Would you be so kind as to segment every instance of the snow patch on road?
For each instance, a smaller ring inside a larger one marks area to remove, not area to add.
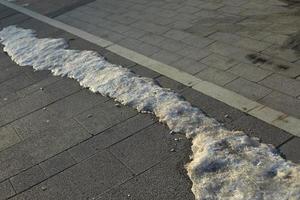
[[[192,191],[197,199],[279,199],[300,199],[300,167],[292,162],[286,161],[277,154],[274,148],[268,145],[259,143],[255,138],[250,138],[242,132],[226,130],[215,120],[204,115],[200,109],[194,107],[171,90],[159,87],[150,79],[137,76],[125,68],[108,62],[98,53],[91,51],[82,51],[65,49],[69,46],[64,39],[37,39],[34,31],[13,26],[9,26],[0,31],[0,42],[4,45],[4,49],[12,59],[15,62],[21,66],[31,66],[36,70],[51,70],[54,75],[72,78],[78,81],[82,86],[106,96],[113,98],[123,104],[135,108],[139,111],[152,113],[157,116],[161,123],[165,123],[172,131],[185,133],[188,138],[192,138],[193,142],[192,151],[193,151],[192,160],[187,166],[189,176],[193,183]]]

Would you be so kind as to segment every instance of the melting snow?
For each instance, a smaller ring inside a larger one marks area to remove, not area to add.
[[[69,46],[64,39],[37,39],[34,31],[13,26],[9,26],[0,31],[0,41],[4,46],[4,50],[8,53],[12,60],[21,66],[31,66],[36,70],[51,70],[54,75],[72,78],[78,81],[82,86],[106,96],[108,96],[125,105],[131,106],[141,112],[147,112],[155,114],[161,122],[167,124],[171,131],[185,133],[187,137],[193,139],[192,154],[193,159],[187,166],[188,174],[193,183],[192,191],[197,199],[270,199],[274,200],[291,199],[300,199],[300,167],[292,162],[286,161],[277,154],[274,148],[268,145],[259,143],[255,138],[250,138],[242,132],[226,130],[215,120],[204,115],[200,109],[191,106],[191,104],[172,91],[159,87],[150,79],[137,76],[125,68],[108,62],[100,55],[92,51],[82,51],[65,49]]]

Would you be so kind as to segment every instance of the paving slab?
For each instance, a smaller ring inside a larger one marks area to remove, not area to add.
[[[263,85],[273,89],[291,96],[296,97],[300,95],[300,82],[296,80],[287,78],[283,76],[275,74],[274,74],[259,82]]]
[[[202,59],[201,58],[200,62],[205,64],[211,67],[217,68],[222,70],[226,70],[239,63],[236,60],[232,59],[216,54],[212,54]]]
[[[102,151],[90,158],[85,162],[74,166],[55,176],[18,195],[11,199],[29,199],[33,200],[44,199],[55,199],[59,200],[84,199],[91,198],[97,195],[102,193],[109,188],[114,185],[119,184],[127,180],[132,177],[131,172],[121,163],[108,152],[106,151]]]
[[[201,71],[196,74],[195,75],[195,76],[207,81],[223,86],[238,78],[239,77],[229,72],[217,69],[212,67],[209,67]]]
[[[162,76],[160,74],[154,71],[150,70],[147,68],[137,64],[129,69],[131,70],[131,71],[136,74],[143,77],[154,78],[158,78],[156,77]]]
[[[187,191],[191,186],[189,181],[187,181],[188,177],[186,177],[185,172],[179,171],[178,168],[181,164],[181,160],[180,156],[173,156],[158,164],[151,168],[143,174],[126,182],[122,184],[117,186],[103,194],[94,199],[99,200],[108,200],[106,199],[114,200],[137,199],[143,200],[162,199],[167,199],[178,200],[182,199],[189,200],[195,199],[192,193],[186,192],[178,192],[181,191]],[[158,176],[159,177],[166,177],[162,180],[159,180]]]
[[[46,177],[46,176],[42,170],[39,166],[35,166],[31,168],[22,172],[15,176],[10,179],[11,182],[13,186],[17,193],[21,192],[27,189],[36,184],[37,184],[47,178]]]
[[[108,129],[103,132],[93,137],[88,140],[81,143],[68,150],[71,154],[74,159],[79,162],[91,156],[97,152],[109,147],[112,145],[117,143],[127,138],[141,130],[155,123],[155,120],[148,116],[143,115],[139,114],[135,116]]]
[[[126,120],[133,116],[137,114],[137,112],[132,109],[128,107],[120,106],[120,104],[115,103],[115,102],[111,100],[104,103],[102,103],[76,116],[75,115],[75,119],[87,129],[90,133],[94,135],[99,133],[113,126],[114,125]],[[101,120],[101,123],[99,123],[99,120]]]
[[[288,111],[291,115],[296,117],[300,117],[299,111],[300,107],[300,99],[294,98],[285,94],[278,92],[274,91],[263,98],[259,100],[260,102],[272,105],[272,107],[276,108],[277,110],[284,111]]]
[[[81,113],[86,110],[95,106],[96,105],[109,100],[108,98],[99,95],[95,95],[90,91],[86,89],[83,89],[78,92],[71,95],[67,97],[48,106],[47,105],[47,110],[54,113],[61,118],[65,117],[66,118],[70,118]]]
[[[46,175],[48,177],[52,176],[76,164],[76,162],[68,151],[65,151],[61,153],[52,157],[45,161],[39,164],[43,171]]]
[[[264,97],[272,92],[272,90],[270,89],[255,83],[247,80],[240,77],[240,78],[234,80],[226,85],[225,87],[228,88],[233,91],[243,95],[243,96],[247,97],[256,101],[263,98]]]
[[[16,131],[10,126],[8,126],[0,128],[0,139],[1,137],[0,146],[0,151],[9,147],[21,141],[21,140]]]
[[[148,169],[171,156],[172,154],[176,154],[176,152],[172,152],[172,149],[179,152],[185,149],[185,145],[187,145],[187,139],[183,139],[178,142],[174,140],[176,137],[176,135],[171,135],[169,130],[165,127],[158,124],[154,124],[154,125],[143,130],[129,138],[114,145],[109,148],[111,152],[127,166],[132,169],[135,174],[138,174]]]
[[[3,200],[4,200],[14,195],[15,193],[15,192],[10,182],[7,180],[8,181],[1,182],[0,185],[0,195],[1,193],[0,199]]]
[[[281,146],[280,149],[281,153],[285,156],[286,159],[292,160],[296,163],[300,163],[299,154],[298,147],[299,149],[300,139],[297,137],[295,137]]]

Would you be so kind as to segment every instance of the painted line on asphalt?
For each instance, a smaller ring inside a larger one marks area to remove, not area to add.
[[[206,95],[214,98],[228,105],[255,117],[265,122],[288,132],[293,135],[300,137],[300,119],[288,115],[247,98],[234,92],[209,82],[200,79],[194,76],[170,66],[133,51],[109,41],[74,27],[35,12],[4,0],[0,0],[1,4],[40,21],[70,33],[106,49],[118,55],[128,59],[136,63],[161,74],[194,89]]]

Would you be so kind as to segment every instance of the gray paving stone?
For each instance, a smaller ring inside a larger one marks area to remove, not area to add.
[[[192,46],[199,47],[197,48],[201,48],[205,47],[214,42],[214,40],[211,40],[211,39],[200,36],[199,36],[192,35],[188,36],[182,39],[183,42]]]
[[[44,173],[49,177],[54,175],[76,164],[76,162],[68,152],[69,151],[65,151],[61,153],[39,164],[39,165],[43,170]]]
[[[49,35],[55,35],[63,31],[61,31],[61,30],[39,21],[31,18],[19,24],[20,27],[27,29],[31,29],[35,30],[39,37],[41,38],[45,37],[49,37]]]
[[[252,137],[256,137],[260,139],[262,143],[271,144],[276,147],[280,145],[285,142],[292,137],[294,137],[292,135],[282,130],[264,122],[254,117],[245,115],[229,124],[226,124],[226,127],[230,129],[243,131]]]
[[[181,40],[189,36],[190,36],[190,34],[186,32],[180,30],[172,29],[170,30],[164,34],[164,36],[175,40]]]
[[[12,147],[4,150],[0,152],[0,159],[1,163],[0,168],[0,182],[12,176],[17,174],[25,169],[26,169],[34,165],[33,158],[26,152],[19,148],[20,147],[16,145]]]
[[[267,54],[267,55],[283,59],[290,62],[297,62],[295,61],[299,60],[299,56],[296,54],[295,54],[294,50],[290,49],[284,49],[277,45],[274,45],[264,50],[263,53]]]
[[[164,161],[138,176],[137,176],[121,185],[116,187],[97,197],[96,200],[108,200],[106,199],[114,200],[137,199],[149,200],[152,199],[163,199],[182,200],[180,199],[191,200],[195,198],[191,191],[191,184],[189,178],[185,176],[185,172],[178,171],[178,166],[183,167],[182,161],[182,157],[176,156],[178,157],[172,157]]]
[[[42,109],[39,110],[19,119],[11,123],[10,126],[15,130],[22,140],[24,140],[34,135],[40,134],[48,130],[55,130],[61,127],[63,127],[65,122],[60,118],[56,115],[51,113],[46,110]]]
[[[269,43],[256,40],[249,38],[243,37],[242,39],[237,42],[237,46],[239,46],[243,48],[252,50],[256,51],[260,51],[259,52],[264,50],[270,47],[272,45],[270,44]]]
[[[255,83],[242,78],[237,78],[239,79],[234,80],[226,85],[225,87],[242,95],[251,99],[255,101],[264,97],[273,91],[270,89]]]
[[[209,2],[206,3],[201,5],[201,8],[204,9],[211,10],[215,10],[222,7],[223,6],[225,6],[221,3]]]
[[[132,177],[132,173],[123,165],[109,153],[105,151],[101,151],[103,152],[98,153],[84,162],[76,165],[51,178],[32,188],[16,196],[12,199],[33,200],[49,199],[64,200],[75,200],[90,199],[95,196],[102,193],[110,188],[114,186],[122,183]]]
[[[37,81],[28,76],[26,73],[22,73],[24,74],[20,74],[2,83],[3,84],[9,86],[12,90],[16,92],[17,91],[22,89],[33,84]]]
[[[15,194],[15,192],[10,182],[9,181],[8,179],[7,181],[1,182],[0,185],[0,199],[3,200],[7,199]]]
[[[160,74],[147,68],[140,65],[136,65],[130,68],[130,70],[134,73],[138,75],[143,77],[154,78],[161,76]]]
[[[119,23],[126,25],[129,25],[137,21],[137,19],[129,17],[130,16],[121,16],[118,14],[116,15],[110,15],[108,19],[113,21]]]
[[[180,12],[192,14],[198,12],[200,9],[196,7],[190,6],[183,6],[181,7],[175,11]]]
[[[159,46],[162,41],[165,40],[165,37],[163,37],[157,34],[152,33],[148,33],[144,35],[140,38],[138,39],[144,42],[152,45]]]
[[[137,22],[130,25],[130,26],[146,31],[159,34],[162,34],[168,31],[169,29],[166,27],[158,25],[152,23],[146,22],[140,23],[142,22]]]
[[[89,32],[93,34],[98,35],[107,40],[112,42],[117,43],[121,41],[126,38],[125,36],[119,33],[113,32],[115,31],[108,30],[105,28],[97,27],[93,27],[93,30],[89,31]]]
[[[0,124],[3,125],[13,121],[29,113],[39,109],[45,106],[54,101],[54,100],[50,95],[45,93],[42,91],[38,91],[30,95],[6,105],[5,107],[1,107],[0,110]]]
[[[233,108],[217,100],[207,96],[199,92],[192,89],[188,88],[181,93],[182,96],[194,106],[197,107],[205,113],[210,117],[214,118],[220,122],[223,123],[230,123],[235,120],[240,118],[245,115],[244,113]]]
[[[230,82],[236,79],[238,76],[235,75],[228,72],[227,72],[210,67],[207,68],[201,71],[196,74],[195,75],[195,76],[207,81],[215,83],[219,85],[225,85]]]
[[[2,107],[16,100],[17,98],[18,100],[18,96],[13,89],[12,90],[9,86],[5,85],[1,85],[0,88],[1,95],[0,98],[1,96],[0,103],[0,107]]]
[[[145,43],[141,43],[140,45],[134,46],[131,48],[141,54],[145,55],[146,56],[150,56],[159,51],[160,50],[159,48],[149,44]]]
[[[296,98],[274,91],[260,100],[258,101],[260,102],[271,107],[283,112],[284,113],[289,114],[298,118],[300,117],[299,108],[300,110],[300,100]]]
[[[300,143],[300,138],[298,137],[294,137],[294,138],[283,145],[280,148],[281,153],[283,154],[285,158],[292,161],[296,163],[300,163],[299,147]]]
[[[226,70],[239,63],[239,62],[231,58],[225,57],[214,53],[200,60],[200,62],[205,64],[211,67],[218,68],[216,69]]]
[[[2,10],[1,9],[0,20],[7,17],[17,14],[17,12],[11,9],[7,8]]]
[[[131,29],[127,31],[122,33],[123,35],[133,38],[138,39],[145,35],[146,34],[148,33],[146,32],[145,31],[134,28],[131,28]]]
[[[269,43],[264,42],[260,41],[245,37],[242,37],[234,34],[228,33],[218,32],[211,35],[209,36],[210,38],[226,43],[230,44],[234,46],[241,47],[246,49],[250,49],[256,51],[262,51],[271,46],[271,44]]]
[[[299,81],[288,78],[285,77],[277,74],[274,74],[270,76],[259,82],[265,86],[281,92],[287,94],[291,96],[296,97],[300,95],[300,83]]]
[[[273,44],[282,45],[286,42],[285,41],[289,38],[287,35],[280,34],[276,34],[274,33],[267,36],[268,37],[263,38],[263,41],[269,42]]]
[[[39,134],[34,135],[18,144],[17,148],[22,151],[27,152],[27,154],[31,156],[31,160],[35,163],[41,162],[79,143],[91,137],[91,135],[77,123],[73,120],[64,121],[64,126],[55,127],[50,129],[45,130]]]
[[[178,55],[169,51],[165,50],[162,50],[158,51],[159,52],[153,54],[152,56],[151,54],[151,58],[156,59],[154,60],[160,61],[166,64],[170,64],[178,60],[183,57],[180,55]]]
[[[0,151],[5,149],[19,142],[20,142],[21,139],[20,138],[14,129],[10,126],[5,126],[0,128],[0,139],[1,137],[0,144]]]
[[[161,42],[160,41],[159,47],[165,50],[167,50],[173,52],[177,52],[183,49],[184,48],[189,47],[186,44],[180,41],[175,40],[171,39],[167,39],[169,38],[166,39]]]
[[[89,157],[97,152],[102,150],[126,138],[156,122],[148,115],[139,114],[113,127],[108,129],[102,133],[95,136],[86,141],[79,144],[70,149],[69,151],[74,158],[79,162]]]
[[[174,67],[183,71],[191,74],[195,74],[207,68],[207,65],[200,63],[200,62],[190,58],[184,57],[180,59],[172,63],[171,62],[171,66],[175,66]]]
[[[51,97],[57,100],[58,99],[60,99],[74,93],[82,89],[82,88],[79,84],[79,83],[74,80],[68,78],[64,78],[59,81],[55,82],[55,83],[45,87],[44,88],[42,91],[51,95]]]
[[[39,71],[32,71],[34,70],[30,67],[26,67],[22,70],[25,70],[26,75],[31,79],[36,81],[37,82],[47,78],[50,76],[51,76],[51,75],[50,71],[45,70]]]
[[[270,144],[277,146],[281,144],[293,136],[286,132],[255,118],[224,104],[224,103],[218,101],[202,94],[191,89],[186,89],[182,94],[188,101],[192,103],[192,105],[196,106],[206,113],[207,115],[216,119],[220,122],[226,127],[230,130],[241,130],[251,136],[261,138],[262,142]]]
[[[174,29],[188,29],[192,27],[193,25],[192,23],[187,20],[178,20],[172,23],[167,25],[169,28]]]
[[[92,135],[98,134],[107,129],[137,114],[135,113],[138,113],[131,108],[123,106],[116,106],[114,102],[113,101],[109,101],[104,103],[103,103],[96,106],[86,111],[75,117],[77,121],[79,121]]]
[[[68,33],[63,32],[55,36],[51,36],[57,38],[57,37],[66,39],[68,42],[69,47],[70,49],[85,50],[89,50],[98,52],[102,56],[107,53],[107,50],[99,46],[82,39],[77,37],[73,35]]]
[[[243,8],[242,8],[235,6],[225,6],[217,10],[224,12],[224,13],[233,14],[238,14],[243,11]]]
[[[29,113],[44,107],[58,99],[64,97],[73,93],[81,89],[79,85],[75,81],[68,79],[62,79],[62,80],[50,85],[46,87],[42,90],[39,90],[28,95],[23,98],[18,99],[15,101],[5,106],[0,108],[1,112],[0,117],[0,124],[4,125],[5,124],[13,121]]]
[[[2,83],[11,79],[15,77],[21,73],[24,72],[23,70],[14,66],[11,62],[10,58],[3,58],[1,55],[1,58],[2,62],[0,67],[2,72],[0,76],[0,82]]]
[[[42,80],[20,90],[16,91],[16,94],[20,97],[25,97],[25,96],[42,89],[56,82],[61,80],[62,79],[61,77],[53,76],[49,76],[49,77]]]
[[[98,94],[96,95],[90,91],[86,89],[83,89],[78,92],[71,95],[67,97],[48,106],[47,109],[48,110],[54,113],[61,118],[65,117],[66,118],[70,118],[83,112],[87,110],[96,105],[109,100],[108,98]]]
[[[268,59],[269,62],[267,62],[259,66],[262,68],[288,77],[295,78],[300,75],[300,72],[299,63],[292,63],[285,61],[281,59],[277,59],[271,58],[273,59]]]
[[[106,59],[108,61],[114,64],[120,65],[127,68],[131,67],[136,65],[136,63],[134,63],[134,62],[120,56],[110,52],[107,52],[107,53],[103,55]]]
[[[196,35],[202,36],[204,37],[208,36],[213,33],[217,31],[218,29],[216,27],[212,26],[204,26],[201,24],[188,24],[191,26],[183,27],[183,28],[186,32]]]
[[[181,143],[177,143],[174,140],[174,136],[170,135],[168,129],[159,124],[156,124],[152,126],[143,130],[131,137],[114,145],[109,148],[111,152],[127,166],[133,170],[135,174],[142,172],[148,169],[171,156],[174,152],[169,151],[173,148],[180,152],[182,148],[183,142],[182,140]]]
[[[263,31],[257,32],[257,29],[256,29],[242,28],[242,29],[236,32],[236,34],[240,35],[241,36],[247,37],[257,40],[261,40],[266,37],[268,37],[273,34],[272,33],[265,31]],[[248,24],[249,23],[245,24],[248,25]],[[251,25],[251,22],[250,23]]]
[[[37,184],[47,178],[46,177],[46,176],[40,167],[36,165],[36,166],[33,167],[28,169],[28,170],[22,172],[15,176],[11,178],[10,179],[11,182],[13,186],[17,193],[21,192],[27,189],[36,184]]]
[[[231,45],[220,42],[215,42],[207,47],[209,51],[210,51],[214,53],[219,54],[225,57],[228,57],[241,62],[251,64],[251,63],[246,57],[247,55],[255,53],[255,52],[237,47],[231,46]]]
[[[226,43],[232,44],[237,42],[242,38],[239,36],[234,34],[222,32],[217,32],[209,36],[209,38],[220,41]]]
[[[206,57],[211,54],[211,52],[205,49],[198,48],[194,47],[187,47],[185,48],[184,48],[177,52],[179,54],[183,56],[197,60],[197,61]]]
[[[24,21],[28,19],[29,19],[29,17],[23,14],[16,14],[11,16],[0,20],[0,27],[1,29],[7,26],[16,24]]]
[[[163,76],[161,76],[155,79],[155,80],[161,87],[165,88],[169,88],[178,93],[179,93],[184,90],[187,86],[184,85],[167,77]]]
[[[241,63],[234,66],[228,70],[227,71],[238,76],[240,76],[244,78],[254,82],[258,82],[262,80],[272,74],[272,72],[265,70],[262,69],[253,65]]]

